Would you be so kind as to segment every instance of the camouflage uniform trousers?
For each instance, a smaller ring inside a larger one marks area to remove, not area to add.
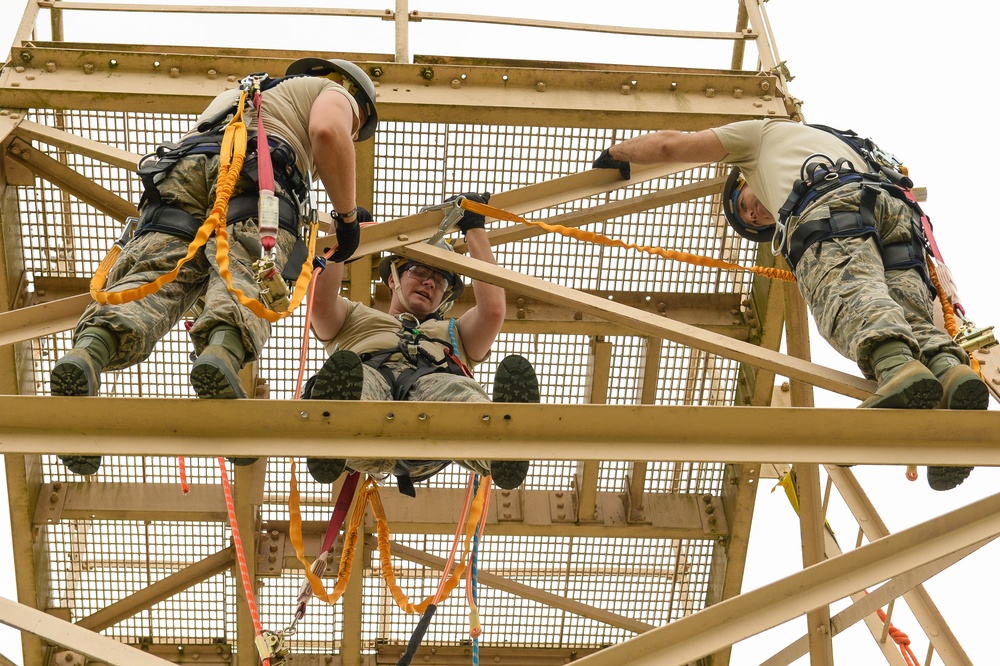
[[[468,402],[490,403],[490,398],[480,384],[472,378],[442,372],[426,375],[416,380],[406,399],[413,401]],[[364,364],[364,383],[360,399],[370,401],[392,401],[392,390],[385,378],[374,368]],[[357,471],[383,476],[397,469],[397,459],[369,458],[354,458],[347,461],[347,466]],[[399,471],[404,471],[416,479],[432,475],[448,464],[438,460],[399,460]],[[490,461],[472,460],[453,461],[468,469],[484,476],[490,474]],[[412,366],[404,360],[387,362],[395,377]]]
[[[158,341],[203,297],[204,304],[190,331],[196,353],[200,353],[208,343],[209,333],[218,325],[230,325],[241,331],[246,353],[244,364],[258,357],[270,335],[270,324],[247,309],[229,291],[219,272],[216,256],[218,238],[214,234],[180,270],[176,279],[146,297],[119,305],[90,303],[76,327],[75,336],[93,325],[113,330],[118,338],[118,347],[106,369],[115,371],[147,359]],[[148,232],[133,238],[122,251],[108,275],[108,291],[117,292],[142,286],[171,271],[188,252],[189,241],[161,232]],[[201,223],[210,215],[215,198],[215,187],[219,163],[219,155],[193,155],[181,159],[157,187],[163,200],[192,214]],[[229,268],[234,286],[250,298],[259,298],[259,288],[252,275],[251,265],[260,256],[252,256],[240,239],[252,247],[261,243],[254,218],[227,227],[229,246]],[[295,236],[282,228],[276,247],[276,262],[282,266],[295,243]],[[232,195],[258,192],[254,180],[242,174]]]
[[[872,349],[884,341],[899,340],[907,343],[915,357],[925,363],[938,353],[948,352],[968,363],[967,354],[948,334],[933,325],[933,298],[917,269],[884,270],[880,246],[873,237],[862,238],[836,238],[813,244],[802,256],[795,271],[800,292],[810,307],[819,332],[838,352],[856,362],[866,378],[875,379],[871,358]],[[905,203],[882,191],[877,198],[874,213],[879,241],[884,244],[911,240],[913,232],[911,210]],[[859,210],[861,186],[849,185],[840,188],[822,198],[802,216],[791,220],[788,231],[790,237],[797,226],[810,220],[828,218],[831,213]]]

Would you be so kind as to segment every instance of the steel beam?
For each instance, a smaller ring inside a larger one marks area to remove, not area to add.
[[[220,573],[233,565],[235,560],[234,547],[228,547],[172,574],[133,594],[98,611],[78,621],[76,625],[95,632],[99,632],[151,607],[160,602]]]
[[[747,343],[658,317],[639,312],[632,308],[590,296],[569,288],[421,243],[414,243],[395,250],[400,254],[414,260],[456,271],[473,279],[480,279],[529,296],[568,307],[628,326],[643,334],[657,336],[674,342],[762,368],[850,397],[867,398],[876,387],[873,382]]]
[[[917,585],[904,595],[904,599],[946,666],[971,666],[971,661],[958,641],[955,635],[922,585]],[[835,483],[838,491],[857,520],[866,537],[870,542],[884,538],[890,534],[888,528],[866,494],[861,488],[851,470],[836,466],[827,465],[826,470]]]
[[[569,599],[565,597],[516,582],[480,569],[478,573],[479,582],[489,587],[507,592],[538,603],[615,627],[638,633],[642,633],[654,629],[652,625]],[[418,550],[391,541],[391,550],[393,555],[439,571],[444,570],[445,560]]]
[[[746,462],[795,460],[801,463],[860,464],[1000,465],[1000,411],[822,409],[670,406],[320,401],[166,399],[34,396],[0,396],[0,453],[35,453],[267,457],[277,451],[287,456],[367,457],[375,440],[384,458],[492,459],[500,452],[508,459],[607,460],[607,438],[613,431],[616,459],[650,461],[688,460]]]
[[[831,603],[859,589],[871,586],[1000,534],[1000,493],[864,546],[839,557],[823,562],[771,584],[716,605],[579,660],[580,666],[683,666],[715,651],[799,616],[807,609]]]
[[[52,643],[70,648],[108,666],[166,666],[172,663],[142,651],[57,618],[49,614],[0,597],[0,623],[42,638]]]
[[[951,566],[994,540],[995,537],[977,543],[931,563],[894,577],[870,593],[854,595],[855,603],[833,616],[831,623],[831,635],[835,636],[862,620],[874,615],[877,610],[910,590],[920,587],[921,583]],[[760,666],[787,666],[808,652],[809,637],[804,635],[760,664]],[[893,643],[883,646],[883,652],[891,666],[907,666],[896,645]],[[965,656],[964,661],[953,661],[949,658],[942,659],[945,665],[964,664],[971,666],[971,662]]]
[[[685,493],[650,493],[646,495],[645,522],[630,525],[626,519],[624,505],[616,492],[598,492],[597,501],[603,521],[583,524],[554,520],[550,510],[554,491],[526,490],[522,492],[524,503],[519,521],[499,520],[500,492],[493,496],[487,519],[490,533],[499,536],[561,536],[583,538],[715,539],[726,534],[726,522],[718,523],[714,529],[707,529],[701,517],[705,503],[703,497]],[[41,485],[34,513],[24,521],[24,526],[49,524],[65,520],[126,520],[212,522],[227,521],[227,514],[221,487],[210,484],[194,484],[187,495],[180,495],[176,485],[161,483],[117,483],[91,481],[74,483],[56,482]],[[416,503],[395,493],[386,493],[382,501],[394,533],[452,534],[459,518],[454,509],[461,505],[463,490],[428,488],[420,491],[421,502]],[[322,521],[305,521],[302,529],[311,552],[316,552],[326,527]],[[269,521],[264,531],[288,532],[287,521]],[[294,559],[292,547],[287,543],[284,557]],[[372,531],[375,525],[369,516],[367,526]],[[303,504],[316,503],[305,496]],[[709,498],[710,504],[718,498]]]
[[[437,63],[433,65],[386,62],[357,54],[301,53],[321,57],[337,56],[356,61],[379,85],[379,117],[387,121],[403,121],[507,124],[514,113],[522,126],[614,127],[653,130],[667,126],[684,130],[697,130],[739,120],[786,116],[782,99],[771,94],[778,82],[775,76],[751,72],[678,68],[637,68],[633,71],[538,67],[535,63],[492,61],[489,66]],[[152,46],[141,50],[106,44],[49,45],[29,43],[16,48],[18,62],[0,75],[0,107],[200,113],[216,95],[233,87],[250,72],[284,72],[293,58],[268,52],[220,50],[211,53]]]

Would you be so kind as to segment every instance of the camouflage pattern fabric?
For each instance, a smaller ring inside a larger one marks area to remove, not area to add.
[[[888,340],[902,340],[909,346],[915,358],[925,363],[938,353],[948,352],[968,363],[967,354],[947,333],[933,326],[933,301],[920,274],[916,269],[884,271],[880,247],[873,237],[863,238],[835,238],[811,245],[802,256],[795,271],[800,292],[808,304],[820,333],[838,352],[856,362],[866,378],[876,379],[870,357],[873,347]],[[885,244],[911,240],[913,231],[910,208],[906,204],[882,191],[877,198],[874,212],[879,240]],[[858,210],[861,196],[860,185],[847,185],[820,199],[801,216],[789,220],[789,237],[798,225],[816,219],[828,218],[832,213]]]
[[[210,331],[221,324],[232,325],[242,332],[243,345],[247,351],[244,364],[257,357],[270,336],[270,323],[259,318],[238,302],[219,274],[216,258],[216,238],[215,234],[180,271],[176,280],[144,298],[120,305],[103,305],[93,302],[86,309],[75,330],[75,338],[86,327],[99,326],[115,331],[119,341],[118,349],[105,369],[118,370],[146,360],[158,341],[203,297],[204,305],[194,322],[191,333],[196,352],[200,354],[207,344]],[[187,253],[189,242],[165,233],[150,232],[131,239],[108,274],[108,291],[115,292],[139,287],[172,270]],[[176,205],[203,221],[210,215],[214,199],[219,160],[218,155],[191,155],[179,161],[157,188],[165,202]],[[260,244],[255,218],[227,227],[229,238],[229,266],[234,286],[252,299],[260,293],[252,275],[251,265],[259,256],[252,256],[240,239],[252,247]],[[297,238],[282,228],[279,232],[276,256],[279,267],[284,264]],[[255,182],[244,173],[239,180],[234,194],[257,191]]]
[[[406,399],[414,401],[471,402],[490,403],[490,399],[480,384],[472,378],[442,372],[423,376],[415,382]],[[366,365],[362,367],[365,375],[361,399],[371,401],[392,401],[392,389],[385,379],[376,369]],[[372,458],[353,458],[347,460],[347,467],[357,471],[377,475],[393,473],[397,463],[396,459]],[[406,465],[411,477],[418,478],[435,473],[443,467],[440,461],[424,460],[407,460]],[[490,461],[472,460],[456,460],[455,462],[470,470],[485,476],[490,474]],[[395,377],[399,375],[402,371],[413,366],[404,360],[387,362]]]

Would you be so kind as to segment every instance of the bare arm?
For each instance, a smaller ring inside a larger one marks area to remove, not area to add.
[[[610,147],[610,157],[623,162],[642,163],[693,162],[701,163],[719,162],[729,154],[712,130],[707,130],[691,133],[669,130],[664,130],[639,136]]]
[[[343,326],[347,313],[347,302],[340,294],[345,264],[329,262],[325,269],[314,278],[312,289],[310,296],[311,304],[311,328],[315,336],[321,341],[328,341],[334,338],[340,331]]]
[[[353,142],[353,129],[356,119],[349,101],[340,93],[326,90],[317,97],[311,108],[309,120],[309,135],[317,174],[329,196],[335,211],[347,213],[356,206],[355,154]]]
[[[459,328],[465,350],[469,357],[476,361],[484,359],[488,354],[502,326],[506,312],[506,298],[504,288],[474,279],[472,283],[476,301],[476,305],[464,313],[459,320]],[[470,257],[496,265],[496,261],[491,249],[485,229],[474,228],[468,230],[465,235]]]

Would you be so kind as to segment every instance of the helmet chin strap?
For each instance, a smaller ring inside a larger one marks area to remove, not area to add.
[[[391,275],[394,283],[394,290],[400,303],[406,310],[412,314],[413,310],[403,293],[401,286],[401,281],[397,267],[397,262],[393,261],[389,266]],[[446,299],[450,291],[446,290],[441,303],[436,310],[437,314],[442,317],[450,310],[454,303]]]

